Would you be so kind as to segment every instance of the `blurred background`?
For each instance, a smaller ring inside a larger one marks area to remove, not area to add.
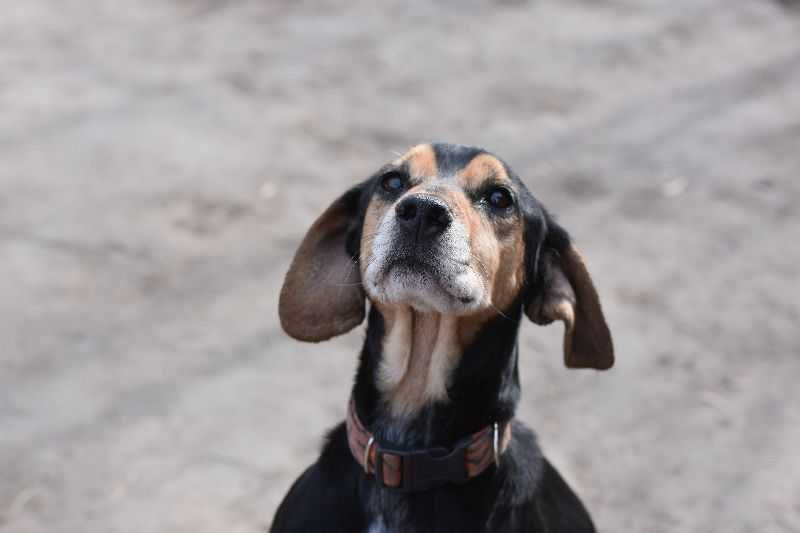
[[[303,345],[284,336],[277,321],[277,294],[290,258],[310,222],[341,192],[417,141],[440,140],[481,145],[504,157],[572,234],[589,261],[617,345],[618,365],[609,372],[568,371],[561,363],[561,328],[524,325],[521,340],[524,389],[519,417],[538,431],[543,449],[584,499],[602,532],[800,532],[800,245],[800,13],[792,3],[767,0],[541,0],[398,2],[303,2],[240,0],[30,0],[4,3],[0,24],[0,532],[262,532],[293,479],[315,458],[324,432],[343,417],[363,330],[322,345]]]

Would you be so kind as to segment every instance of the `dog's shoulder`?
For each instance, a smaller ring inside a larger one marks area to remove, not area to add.
[[[493,523],[499,526],[496,530],[558,531],[568,533],[594,533],[595,529],[589,515],[578,498],[551,463],[546,459],[538,444],[536,436],[528,427],[515,421],[512,430],[512,440],[504,458],[501,472],[498,502],[503,503],[494,510]],[[521,523],[527,524],[520,528]]]
[[[362,508],[358,503],[357,496],[359,489],[359,470],[355,468],[347,445],[345,425],[341,423],[329,432],[318,460],[308,468],[294,483],[277,510],[271,529],[271,533],[287,533],[317,531],[359,531],[364,529],[365,521]]]
[[[502,459],[499,480],[500,501],[504,502],[510,507],[525,505],[533,501],[541,491],[544,480],[546,461],[538,444],[536,436],[533,431],[519,421],[513,421],[512,426],[512,436],[508,449]]]
[[[595,528],[590,516],[580,500],[549,461],[545,460],[540,490],[537,496],[539,513],[541,520],[546,526],[546,531],[562,531],[566,533],[595,533]]]

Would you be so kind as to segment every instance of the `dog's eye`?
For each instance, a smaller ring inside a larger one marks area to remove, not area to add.
[[[394,171],[386,174],[381,178],[381,187],[386,191],[392,193],[397,193],[404,189],[406,185],[406,176],[399,172]]]
[[[506,209],[512,205],[513,201],[510,191],[503,187],[494,187],[487,192],[485,196],[486,202],[492,207],[498,209]]]

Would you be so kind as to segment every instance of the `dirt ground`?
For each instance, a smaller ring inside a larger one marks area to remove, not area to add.
[[[771,0],[547,0],[376,2],[26,0],[5,3],[0,22],[0,532],[256,532],[264,529],[290,483],[315,457],[324,431],[343,417],[362,331],[322,345],[301,345],[280,332],[276,297],[290,257],[309,223],[340,192],[416,141],[441,140],[482,145],[504,157],[572,233],[588,259],[617,344],[618,365],[610,372],[569,371],[561,365],[560,327],[524,326],[521,341],[524,388],[520,417],[537,430],[544,449],[580,493],[603,532],[800,532],[800,179],[800,11]]]

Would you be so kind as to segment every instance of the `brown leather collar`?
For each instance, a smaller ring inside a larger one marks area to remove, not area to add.
[[[485,427],[461,440],[452,449],[440,448],[431,448],[412,450],[397,450],[388,448],[377,442],[374,437],[364,426],[358,416],[353,399],[350,399],[346,421],[346,426],[349,446],[354,458],[367,474],[375,474],[375,479],[379,484],[406,492],[411,492],[430,489],[449,483],[463,483],[485,471],[493,463],[499,464],[500,457],[508,447],[511,435],[511,425],[510,421]]]

